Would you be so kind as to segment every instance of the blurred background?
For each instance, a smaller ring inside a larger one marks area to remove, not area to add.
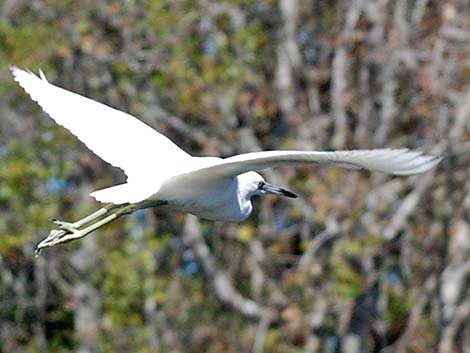
[[[470,353],[470,5],[468,1],[390,0],[317,1],[311,0],[146,0],[2,0],[0,10],[0,352],[280,352],[415,352]],[[85,239],[44,251],[37,260],[33,248],[51,229],[50,218],[77,220],[100,206],[88,195],[91,191],[124,181],[123,173],[97,158],[70,134],[47,117],[13,80],[8,70],[8,64],[45,72],[49,81],[135,115],[163,133],[194,155],[224,156],[262,149],[331,149],[393,147],[417,148],[432,153],[446,153],[447,159],[434,171],[415,177],[395,177],[329,168],[285,168],[263,173],[268,180],[296,191],[302,197],[292,200],[271,196],[255,200],[255,213],[242,224],[208,222],[161,208],[137,212],[121,219]]]

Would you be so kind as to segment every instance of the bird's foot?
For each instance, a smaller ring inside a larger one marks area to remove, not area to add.
[[[68,232],[64,230],[60,230],[54,229],[52,230],[51,230],[48,236],[44,239],[36,246],[35,253],[36,257],[38,257],[41,253],[42,249],[56,245],[65,234]]]
[[[74,233],[78,231],[79,230],[75,227],[74,227],[73,223],[66,222],[55,219],[51,219],[52,223],[58,227],[60,229],[66,231],[70,233]]]
[[[61,243],[65,243],[75,239],[81,238],[85,235],[82,231],[74,227],[72,223],[65,222],[53,219],[52,222],[61,229],[55,229],[51,230],[48,236],[44,239],[36,246],[35,254],[37,258],[41,253],[42,249],[54,246]]]

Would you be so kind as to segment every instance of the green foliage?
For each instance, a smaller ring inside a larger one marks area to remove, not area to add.
[[[36,262],[33,257],[34,244],[50,230],[49,219],[77,220],[100,206],[88,197],[89,191],[123,181],[123,174],[97,159],[67,131],[51,122],[11,79],[8,64],[45,71],[50,81],[145,119],[194,154],[226,155],[255,148],[330,149],[339,113],[345,113],[347,137],[344,148],[435,146],[433,138],[441,140],[452,128],[455,112],[466,111],[455,103],[468,92],[468,67],[462,47],[447,42],[440,23],[450,28],[448,8],[431,1],[409,32],[400,33],[410,14],[417,20],[421,2],[387,2],[379,17],[374,11],[376,4],[366,2],[364,10],[347,13],[354,2],[300,2],[295,37],[302,63],[291,70],[292,86],[285,88],[279,82],[279,51],[292,49],[279,43],[287,37],[278,0],[192,1],[188,0],[100,1],[7,1],[0,19],[0,264],[0,353],[77,351],[86,343],[93,352],[251,352],[261,333],[259,318],[248,317],[216,290],[212,276],[183,239],[185,217],[170,210],[147,211],[118,220],[85,240],[52,249]],[[394,179],[337,169],[291,168],[278,170],[278,174],[303,197],[291,204],[273,197],[256,200],[254,216],[239,226],[202,221],[201,229],[218,269],[228,275],[237,294],[277,313],[264,335],[264,352],[340,351],[339,342],[355,328],[355,318],[347,312],[363,298],[378,295],[376,304],[361,309],[369,315],[363,331],[376,334],[386,350],[393,350],[397,339],[403,335],[419,294],[428,299],[409,350],[420,353],[435,343],[443,322],[437,320],[440,305],[438,284],[431,292],[425,283],[436,283],[443,270],[444,254],[455,261],[457,250],[447,251],[447,239],[465,238],[455,230],[468,212],[463,202],[468,185],[468,163],[451,160],[447,175],[437,174],[434,182],[404,225],[395,239],[385,240],[382,234],[416,185],[414,179]],[[334,107],[335,69],[332,62],[339,47],[346,50],[345,86]],[[299,267],[310,247],[333,221],[339,233],[317,247],[307,267]],[[156,105],[178,117],[171,123],[152,112]],[[376,139],[385,115],[390,130],[385,141]],[[287,110],[282,103],[284,96],[293,95],[293,107]],[[387,97],[389,75],[397,81],[391,94]],[[345,22],[359,20],[351,32],[345,33]],[[463,146],[452,144],[460,157],[466,153]],[[397,105],[394,113],[387,117],[388,105]],[[371,334],[367,343],[374,348],[376,337]],[[461,133],[463,142],[470,138],[468,129]]]

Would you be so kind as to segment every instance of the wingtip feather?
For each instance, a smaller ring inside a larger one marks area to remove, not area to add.
[[[43,81],[48,82],[44,73],[42,69],[39,69],[39,75],[40,77]]]
[[[420,158],[426,158],[426,160],[410,168],[406,168],[401,170],[394,171],[393,174],[399,176],[403,176],[419,174],[426,172],[436,167],[445,157],[444,155],[425,155]]]
[[[29,79],[39,79],[44,82],[49,83],[48,82],[44,73],[40,68],[39,71],[39,77],[30,70],[28,69],[22,69],[18,67],[15,65],[10,64],[9,67],[11,73],[12,73],[14,80],[20,84],[23,87],[22,83]]]
[[[15,80],[16,81],[18,82],[18,77],[21,73],[23,70],[19,68],[15,65],[10,64],[9,67],[9,69]]]

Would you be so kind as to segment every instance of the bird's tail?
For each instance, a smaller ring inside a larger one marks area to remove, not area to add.
[[[144,200],[152,196],[153,192],[149,193],[149,190],[154,190],[146,187],[141,184],[135,183],[125,183],[92,192],[90,195],[100,202],[107,203],[119,204],[132,203],[136,203]]]

